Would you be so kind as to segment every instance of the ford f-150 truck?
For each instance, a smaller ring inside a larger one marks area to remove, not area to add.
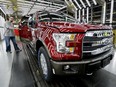
[[[72,17],[62,13],[49,12],[45,11],[38,11],[30,17],[29,17],[26,27],[28,24],[28,29],[26,33],[26,30],[24,35],[26,35],[28,33],[32,37],[30,40],[30,37],[28,38],[31,42],[32,45],[35,50],[36,48],[36,50],[38,57],[38,63],[40,70],[40,72],[42,76],[46,81],[50,81],[52,79],[53,75],[53,74],[58,75],[65,75],[74,74],[83,75],[88,73],[92,73],[94,71],[104,67],[105,66],[109,64],[111,59],[112,59],[114,54],[113,47],[113,35],[112,28],[108,26],[104,25],[98,25],[86,24],[80,23]]]

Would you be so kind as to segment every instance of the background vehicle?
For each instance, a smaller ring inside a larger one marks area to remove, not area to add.
[[[105,66],[109,64],[111,59],[112,59],[114,54],[113,51],[113,42],[112,44],[113,39],[113,35],[111,27],[102,25],[95,25],[85,24],[81,24],[76,20],[69,16],[62,13],[58,13],[43,11],[45,12],[37,12],[34,14],[33,15],[31,21],[29,19],[28,27],[30,28],[32,37],[32,40],[29,41],[32,43],[30,43],[33,48],[37,50],[36,51],[38,56],[38,63],[40,70],[40,72],[42,76],[46,81],[50,81],[52,79],[53,75],[53,74],[60,75],[75,74],[82,75],[87,73],[91,73],[94,71],[104,67]]]

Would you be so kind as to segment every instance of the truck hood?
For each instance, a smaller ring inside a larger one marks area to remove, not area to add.
[[[83,33],[89,30],[100,30],[103,29],[101,30],[106,29],[113,29],[111,27],[104,25],[98,25],[84,24],[71,23],[65,22],[53,22],[48,24],[51,26],[57,27],[60,31],[61,32],[82,32]]]

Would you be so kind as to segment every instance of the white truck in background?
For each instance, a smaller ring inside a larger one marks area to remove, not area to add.
[[[4,27],[5,20],[1,15],[0,17],[0,40],[4,39],[4,30],[5,32]]]

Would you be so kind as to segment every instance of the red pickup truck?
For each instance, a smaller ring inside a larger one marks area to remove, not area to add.
[[[113,45],[113,33],[111,27],[104,25],[93,25],[84,23],[80,23],[72,17],[62,13],[51,12],[45,11],[38,11],[30,17],[28,18],[26,24],[27,22],[28,30],[26,26],[27,31],[23,32],[24,28],[23,24],[21,28],[20,26],[22,32],[26,34],[21,35],[32,42],[31,43],[34,49],[36,49],[38,57],[38,63],[42,77],[47,81],[51,80],[53,76],[53,74],[58,75],[76,74],[81,75],[89,73],[91,73],[96,70],[100,69],[109,64],[111,59],[112,59],[114,54]],[[28,38],[27,36],[28,33]]]

